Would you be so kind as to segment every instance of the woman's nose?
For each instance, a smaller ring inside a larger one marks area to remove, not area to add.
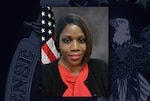
[[[77,41],[73,41],[71,45],[71,50],[76,50],[74,51],[79,50],[79,43]]]

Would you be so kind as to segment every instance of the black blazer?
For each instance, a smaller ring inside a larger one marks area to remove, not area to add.
[[[90,59],[88,63],[89,71],[88,77],[87,78],[84,82],[86,86],[87,86],[93,97],[108,97],[109,93],[109,87],[108,83],[109,79],[108,66],[104,61],[96,59]],[[61,97],[66,89],[67,89],[67,87],[62,80],[57,67],[58,67],[58,59],[50,64],[42,65],[42,92],[43,96],[48,97],[52,96],[57,97]]]

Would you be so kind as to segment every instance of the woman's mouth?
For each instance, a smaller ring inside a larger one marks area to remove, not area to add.
[[[74,55],[69,55],[69,57],[73,60],[79,60],[81,56],[82,55],[72,54]]]

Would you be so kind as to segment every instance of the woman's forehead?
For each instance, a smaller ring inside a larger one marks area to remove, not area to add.
[[[60,35],[63,36],[85,36],[82,30],[79,26],[71,24],[70,26],[70,24],[66,26],[62,31]]]

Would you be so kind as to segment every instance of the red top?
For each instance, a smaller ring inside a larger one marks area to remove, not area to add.
[[[64,91],[63,97],[92,97],[92,96],[86,85],[85,86],[84,82],[86,79],[88,75],[88,65],[86,64],[78,75],[74,75],[67,69],[61,65],[59,63],[58,70],[59,68],[60,75],[63,81],[68,87],[65,92]]]

